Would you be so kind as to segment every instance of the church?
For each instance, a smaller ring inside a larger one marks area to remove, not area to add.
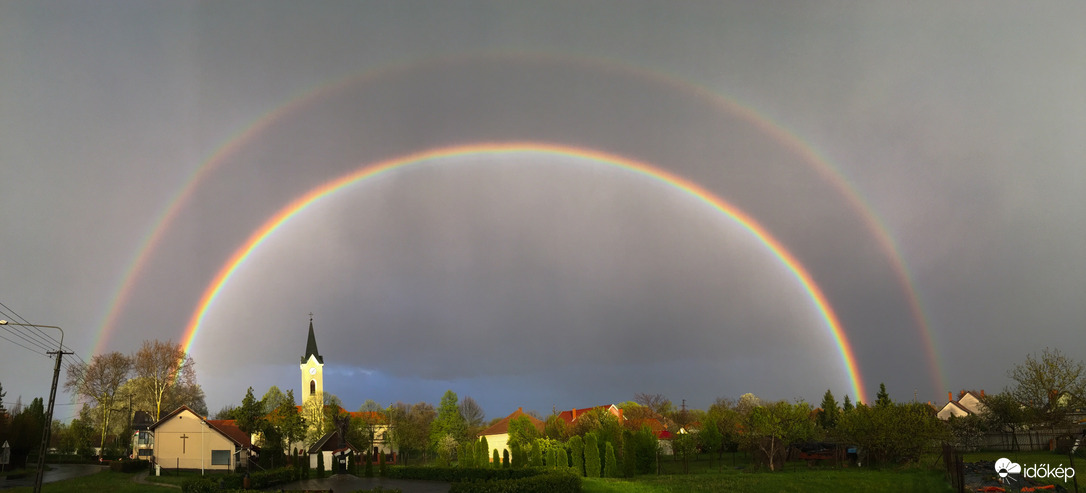
[[[311,428],[322,426],[325,418],[324,411],[326,406],[324,392],[324,358],[318,351],[312,316],[310,316],[305,352],[300,359],[301,389],[301,403],[299,411]],[[385,416],[379,413],[363,412],[348,412],[340,407],[339,414],[348,414],[354,422],[361,418],[366,422],[373,423],[370,431],[373,435],[371,453],[376,454],[386,454],[386,462],[395,463],[395,455],[392,449],[389,434],[389,428]],[[341,455],[349,449],[357,453],[363,452],[339,437],[337,432],[333,431],[316,440],[308,449],[312,465],[316,465],[316,454],[324,454],[326,468],[331,468],[333,457]]]

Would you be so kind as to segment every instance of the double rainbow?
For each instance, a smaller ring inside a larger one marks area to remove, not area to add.
[[[220,269],[205,290],[186,327],[182,341],[186,354],[192,348],[207,313],[239,267],[282,226],[310,206],[346,187],[398,169],[447,158],[477,155],[532,153],[576,158],[624,170],[651,178],[692,196],[730,218],[756,237],[775,257],[781,261],[804,288],[828,328],[839,349],[843,365],[851,383],[853,392],[859,401],[867,400],[861,375],[858,370],[853,350],[839,321],[823,293],[808,272],[790,252],[760,224],[741,210],[697,184],[668,171],[624,157],[589,149],[534,142],[513,142],[509,143],[484,143],[438,148],[391,159],[368,165],[316,187],[283,207],[251,234]]]

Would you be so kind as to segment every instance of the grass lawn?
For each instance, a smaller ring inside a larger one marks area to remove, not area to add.
[[[77,493],[100,492],[123,493],[177,493],[178,489],[134,483],[131,479],[136,475],[132,473],[119,473],[106,470],[92,475],[74,479],[45,484],[42,489],[51,493]],[[30,487],[12,489],[3,491],[14,493],[26,493],[34,490]]]
[[[632,493],[681,492],[835,492],[914,492],[935,493],[952,491],[941,470],[914,466],[900,469],[890,468],[882,469],[857,468],[837,469],[830,467],[808,468],[804,462],[786,464],[783,471],[770,472],[766,470],[743,470],[732,467],[733,459],[725,459],[723,469],[717,461],[714,467],[703,457],[691,463],[690,474],[680,474],[681,466],[669,458],[661,459],[661,475],[640,475],[633,480],[615,479],[584,479],[584,493],[628,492]],[[743,467],[749,466],[749,458],[742,455],[736,463]]]
[[[184,482],[190,479],[201,477],[200,471],[176,471],[163,469],[160,476],[154,476],[153,473],[148,475],[147,480],[150,482],[176,485],[179,486]],[[213,472],[207,471],[204,476],[213,480],[220,476],[227,474],[223,472],[217,471]]]
[[[963,454],[963,462],[990,461],[995,461],[1001,458],[1007,458],[1021,465],[1023,470],[1033,465],[1045,464],[1051,467],[1070,467],[1071,463],[1067,454],[1059,454],[1049,451],[998,451],[992,452],[983,451]],[[1077,454],[1074,459],[1075,477],[1080,485],[1086,485],[1086,478],[1082,474],[1086,473],[1086,459]],[[1047,479],[1040,479],[1036,481],[1047,484],[1059,484],[1073,490],[1073,481],[1066,482],[1058,478],[1049,478]]]

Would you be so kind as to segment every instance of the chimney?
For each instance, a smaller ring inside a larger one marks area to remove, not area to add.
[[[574,419],[575,420],[577,416],[577,412],[576,408],[573,408],[572,411],[572,419]]]
[[[952,391],[948,391],[948,401],[953,402]]]
[[[985,398],[985,392],[982,388],[980,392],[980,397],[983,398]]]

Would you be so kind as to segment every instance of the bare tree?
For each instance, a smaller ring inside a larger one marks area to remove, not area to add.
[[[634,397],[635,402],[650,409],[654,413],[662,416],[670,412],[673,407],[672,402],[662,394],[636,393]]]
[[[485,414],[481,407],[471,396],[465,396],[459,405],[460,413],[464,419],[467,427],[467,437],[474,438],[476,433],[482,430],[485,418]]]
[[[1037,417],[1050,424],[1058,424],[1064,420],[1067,410],[1074,408],[1077,403],[1086,397],[1086,366],[1081,362],[1073,360],[1064,355],[1057,349],[1046,348],[1038,358],[1028,354],[1025,362],[1018,365],[1010,372],[1010,377],[1018,383],[1011,391],[1011,395],[1019,402],[1033,410]]]
[[[93,400],[101,413],[101,436],[100,447],[104,447],[105,439],[110,417],[121,387],[127,380],[133,365],[132,360],[124,354],[116,352],[93,356],[89,364],[85,363],[75,364],[68,367],[65,388],[69,391]]]
[[[164,342],[156,340],[144,342],[133,358],[135,374],[138,378],[137,392],[154,405],[154,415],[156,420],[161,418],[163,410],[163,404],[167,403],[168,391],[176,386],[183,377],[190,377],[194,382],[193,360],[186,355],[182,346],[171,341]]]

